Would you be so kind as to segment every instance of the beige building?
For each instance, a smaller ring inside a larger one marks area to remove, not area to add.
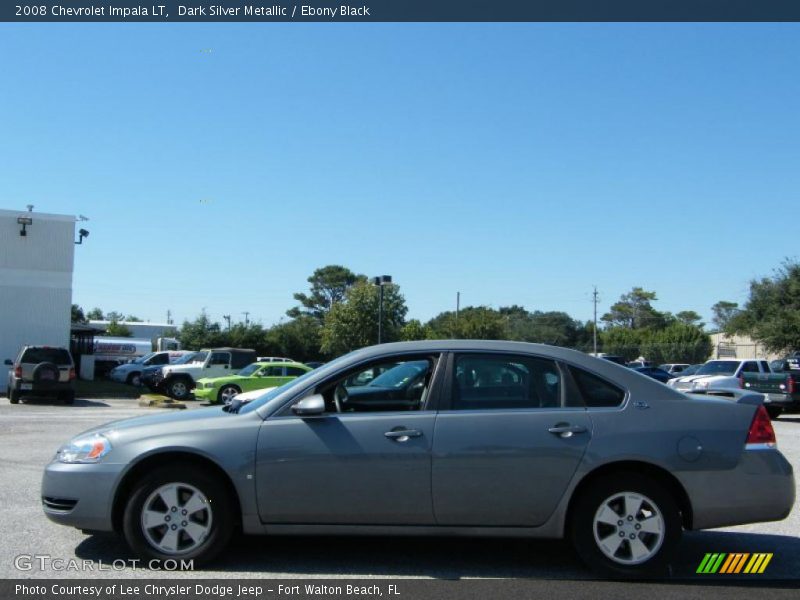
[[[713,347],[711,358],[764,358],[768,360],[773,360],[782,357],[782,354],[778,354],[767,351],[763,345],[756,342],[749,337],[740,335],[730,336],[723,333],[714,333],[710,335]]]

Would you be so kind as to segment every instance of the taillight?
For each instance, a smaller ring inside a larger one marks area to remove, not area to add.
[[[776,445],[776,436],[769,416],[764,406],[760,404],[751,423],[745,447],[753,445],[775,447]]]
[[[17,366],[14,370],[14,374],[15,378],[22,378],[22,368],[21,366]]]
[[[74,368],[71,368],[69,372],[69,380],[71,381],[76,379],[76,372]]]
[[[739,387],[743,389],[745,388],[744,378],[745,377],[741,376],[739,378]]]
[[[793,376],[788,374],[787,379],[787,391],[790,395],[795,393],[795,381]]]

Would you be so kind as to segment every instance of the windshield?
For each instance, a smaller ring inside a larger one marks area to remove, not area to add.
[[[698,369],[695,374],[698,375],[711,375],[715,374],[726,375],[730,375],[734,374],[740,363],[736,361],[710,361]]]
[[[378,376],[367,385],[371,387],[397,388],[401,387],[405,384],[412,378],[427,368],[428,364],[427,361],[414,361],[399,365]]]
[[[251,375],[257,371],[262,365],[258,363],[252,363],[239,371],[238,375],[243,376],[247,376]]]
[[[136,364],[142,364],[146,362],[146,361],[156,354],[155,352],[151,352],[151,353],[145,355],[141,357],[139,357],[131,361],[131,363]]]
[[[204,362],[207,356],[207,352],[197,352],[185,355],[172,364],[186,364],[194,362]]]
[[[242,406],[237,412],[243,414],[255,411],[295,387],[300,388],[305,385],[305,382],[313,376],[316,377],[322,373],[327,374],[334,372],[339,365],[347,361],[352,353],[348,353],[326,364],[318,369],[309,371],[303,375],[279,387],[269,390],[263,395]]]

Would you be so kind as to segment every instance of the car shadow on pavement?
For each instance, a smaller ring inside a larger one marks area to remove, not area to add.
[[[21,399],[21,403],[38,406],[60,406],[72,408],[75,407],[110,407],[111,405],[105,402],[99,401],[76,398],[72,404],[66,404],[62,401],[54,398],[39,398],[32,397]]]
[[[352,537],[326,536],[243,536],[236,536],[226,551],[203,570],[211,578],[216,574],[265,573],[287,576],[323,576],[332,574],[348,577],[428,577],[447,580],[467,578],[527,578],[564,580],[595,579],[594,574],[579,561],[569,543],[562,540],[532,540],[513,538]],[[735,586],[752,584],[796,587],[800,579],[800,537],[721,531],[704,531],[685,533],[672,568],[672,575],[664,582]],[[706,553],[767,552],[775,554],[763,575],[704,575],[695,573]],[[119,536],[96,535],[86,538],[75,550],[79,558],[110,563],[115,560],[130,560],[135,558]]]

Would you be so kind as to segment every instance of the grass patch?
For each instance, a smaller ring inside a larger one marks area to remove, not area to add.
[[[76,396],[79,398],[111,398],[138,399],[143,389],[125,384],[107,380],[103,380],[87,381],[78,379],[76,382]]]

